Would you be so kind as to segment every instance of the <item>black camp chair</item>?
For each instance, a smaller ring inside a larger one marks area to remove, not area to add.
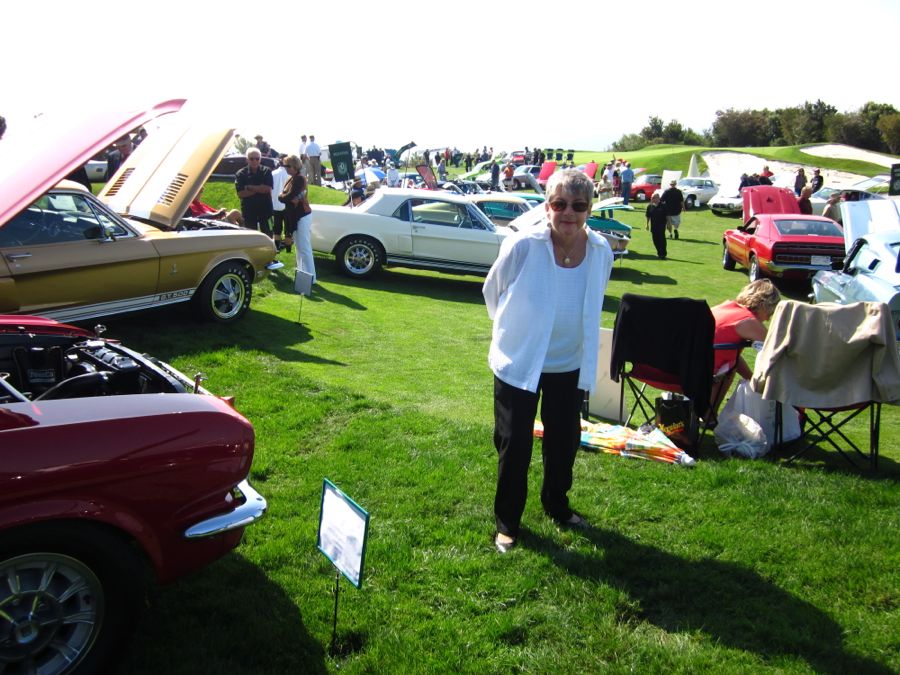
[[[689,401],[690,417],[687,432],[689,449],[696,448],[703,434],[713,426],[715,416],[709,407],[713,392],[719,400],[719,389],[730,381],[729,373],[713,374],[714,353],[716,349],[740,350],[750,342],[714,345],[715,321],[706,301],[686,298],[659,298],[625,293],[621,300],[615,323],[610,371],[612,379],[621,382],[619,418],[629,427],[634,419],[634,426],[656,422],[655,391],[686,396]],[[624,418],[626,386],[635,401]]]

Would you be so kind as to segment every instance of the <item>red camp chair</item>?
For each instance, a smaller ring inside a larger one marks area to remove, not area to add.
[[[621,382],[619,415],[627,427],[636,418],[635,426],[655,422],[656,414],[655,398],[647,390],[680,394],[690,400],[691,418],[688,428],[689,448],[696,448],[703,433],[712,427],[714,416],[708,409],[712,393],[729,382],[728,373],[713,377],[714,349],[742,349],[748,342],[714,345],[715,321],[706,301],[686,298],[663,298],[626,294],[622,298],[615,322],[611,363],[611,378]],[[627,417],[623,417],[627,387],[635,400]]]

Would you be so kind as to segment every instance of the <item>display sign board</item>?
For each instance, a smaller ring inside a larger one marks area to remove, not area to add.
[[[323,485],[317,547],[354,586],[360,589],[363,577],[364,563],[368,532],[369,514],[328,480],[324,478]]]
[[[339,181],[349,181],[354,179],[354,166],[352,149],[349,142],[331,144],[328,146],[330,158],[332,166],[334,180]]]
[[[313,274],[297,269],[295,272],[294,289],[296,293],[309,297],[311,293],[313,278]]]

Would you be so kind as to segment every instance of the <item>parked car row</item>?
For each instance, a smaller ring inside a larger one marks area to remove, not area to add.
[[[265,234],[212,221],[193,220],[188,226],[180,219],[232,138],[232,129],[201,129],[181,123],[178,113],[185,101],[174,99],[137,112],[110,109],[87,119],[42,117],[39,135],[3,139],[4,154],[40,158],[33,162],[7,161],[0,165],[0,365],[0,576],[0,672],[56,674],[108,672],[108,662],[127,636],[144,601],[145,582],[168,583],[227,554],[240,543],[244,528],[263,516],[268,504],[248,483],[255,443],[253,426],[234,407],[231,398],[216,396],[170,365],[92,332],[53,319],[81,320],[191,300],[201,316],[221,322],[237,321],[249,307],[252,283],[276,267],[274,243]],[[165,114],[161,128],[142,142],[97,196],[63,178],[123,133]]]

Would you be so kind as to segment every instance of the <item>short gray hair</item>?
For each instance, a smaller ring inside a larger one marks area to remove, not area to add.
[[[547,183],[546,190],[546,195],[548,199],[559,190],[566,192],[581,198],[590,203],[593,201],[594,191],[594,186],[593,182],[587,175],[580,171],[573,169],[566,169],[555,172],[550,178]]]
[[[252,156],[250,155],[257,156],[262,157],[262,153],[258,147],[252,146],[246,151],[247,160]]]

